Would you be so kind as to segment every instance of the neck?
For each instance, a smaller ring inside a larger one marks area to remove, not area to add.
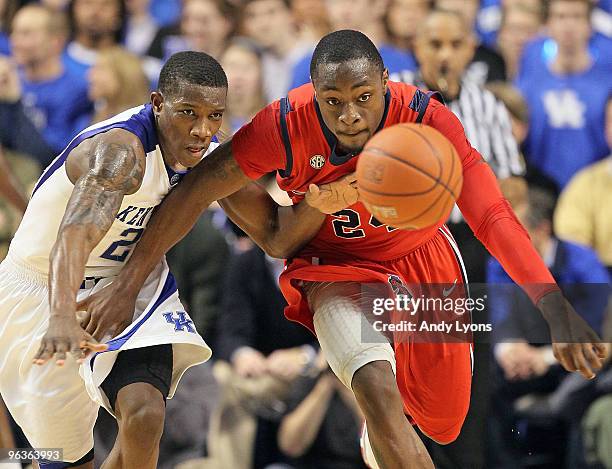
[[[288,55],[295,46],[295,36],[288,32],[283,38],[275,43],[271,50],[274,54],[280,57],[284,57]]]
[[[552,70],[557,73],[562,74],[578,73],[586,70],[592,66],[592,58],[587,48],[574,49],[570,50],[559,48],[557,55],[551,66]]]
[[[238,99],[240,98],[228,101],[228,108],[231,109],[231,115],[234,116],[248,118],[253,116],[261,107],[257,103],[252,100],[246,99]]]
[[[28,64],[24,66],[24,74],[27,80],[35,82],[48,80],[59,76],[63,71],[62,63],[60,58],[56,56],[53,56],[38,62]]]

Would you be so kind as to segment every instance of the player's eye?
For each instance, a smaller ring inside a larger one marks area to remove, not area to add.
[[[223,113],[219,112],[216,112],[212,114],[211,113],[210,118],[213,120],[218,121],[216,120],[221,120],[223,116]]]
[[[335,106],[339,104],[339,100],[335,98],[330,98],[326,100],[327,104],[331,106]]]
[[[195,116],[195,112],[191,109],[186,109],[181,111],[179,111],[183,114],[189,116]]]
[[[369,100],[371,96],[371,94],[367,93],[362,95],[358,98],[358,101],[363,102],[365,102]]]

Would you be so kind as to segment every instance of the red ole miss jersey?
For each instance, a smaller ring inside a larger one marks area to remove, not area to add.
[[[495,177],[478,152],[471,146],[457,117],[435,98],[435,94],[425,92],[409,84],[389,82],[385,100],[385,110],[379,129],[399,123],[408,122],[422,123],[436,128],[453,143],[461,160],[464,180],[462,192],[457,202],[466,220],[476,235],[499,261],[514,281],[523,286],[534,302],[547,292],[558,288],[499,189]],[[271,104],[258,113],[251,122],[240,129],[232,139],[233,154],[241,169],[249,178],[255,179],[277,170],[279,185],[297,202],[301,200],[311,183],[319,185],[333,181],[355,170],[358,155],[340,156],[335,151],[337,140],[324,123],[316,102],[312,85],[308,84],[289,92],[288,96]],[[410,231],[394,229],[383,225],[370,214],[360,202],[327,217],[319,233],[297,256],[302,258],[315,257],[325,260],[349,262],[362,260],[373,261],[386,261],[400,258],[432,239],[441,223],[430,228]]]
[[[334,181],[347,174],[355,171],[358,155],[338,156],[335,151],[336,139],[324,123],[315,100],[312,85],[308,84],[289,92],[288,97],[271,104],[235,135],[233,141],[234,154],[242,169],[249,177],[256,178],[271,171],[278,171],[278,185],[289,194],[295,203],[301,200],[311,183],[319,185]],[[425,242],[435,234],[439,225],[426,229],[414,231],[397,230],[384,225],[373,217],[360,202],[327,218],[319,233],[300,255],[327,258],[355,258],[371,260],[388,260],[400,258]],[[390,82],[385,98],[385,110],[379,129],[402,122],[422,122],[432,96],[413,86]],[[262,135],[262,127],[268,128],[266,136]]]

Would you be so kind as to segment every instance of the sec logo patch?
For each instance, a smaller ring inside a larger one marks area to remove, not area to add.
[[[322,155],[315,155],[310,158],[310,165],[315,169],[321,169],[324,165],[326,160],[325,159]]]

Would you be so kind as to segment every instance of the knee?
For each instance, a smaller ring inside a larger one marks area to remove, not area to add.
[[[159,391],[149,385],[141,385],[151,388],[137,392],[126,392],[124,396],[121,396],[122,391],[120,391],[117,401],[117,411],[120,430],[128,437],[141,439],[145,442],[157,442],[161,437],[163,430],[165,415],[165,402]]]
[[[401,402],[393,370],[389,362],[380,360],[369,363],[358,369],[355,373],[352,380],[352,389],[363,411],[367,414],[370,409],[373,412],[380,412],[393,407],[390,403]]]

